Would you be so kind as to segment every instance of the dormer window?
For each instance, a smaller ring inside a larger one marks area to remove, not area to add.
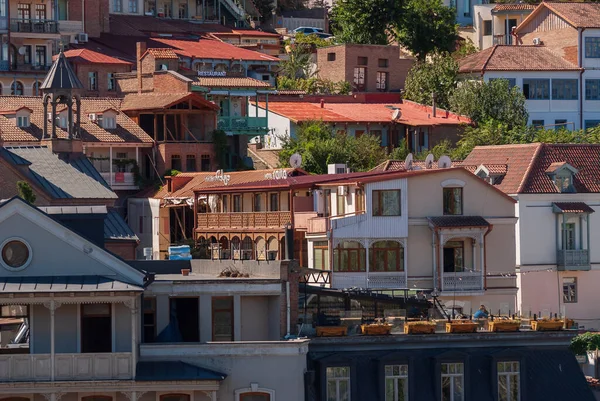
[[[22,107],[18,109],[14,112],[14,113],[16,121],[16,126],[20,128],[26,128],[30,126],[30,118],[32,111],[32,110],[26,107]]]
[[[30,121],[29,116],[18,116],[17,119],[17,127],[24,128],[29,127],[30,125]]]
[[[107,116],[102,120],[103,128],[108,129],[115,129],[116,127],[116,118],[111,116]]]
[[[562,175],[557,175],[554,177],[554,181],[556,186],[561,193],[565,193],[574,192],[574,190],[572,184],[572,174],[560,174]]]
[[[499,184],[502,180],[502,178],[506,175],[507,171],[507,165],[503,164],[495,164],[485,165],[481,164],[475,171],[475,175],[488,183],[492,185]]]
[[[577,169],[566,162],[555,162],[550,165],[546,170],[546,172],[553,181],[555,185],[559,192],[564,193],[572,193],[576,191],[573,185],[574,176],[578,173]]]
[[[91,120],[97,123],[101,127],[105,129],[113,129],[117,128],[116,115],[117,117],[118,111],[111,108],[109,109],[89,114]]]

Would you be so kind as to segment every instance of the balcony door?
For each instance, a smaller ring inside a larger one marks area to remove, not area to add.
[[[199,327],[199,298],[197,297],[170,298],[170,323],[174,329],[178,331],[177,341],[186,342],[200,342]]]
[[[31,4],[25,3],[18,3],[17,14],[17,18],[22,21],[27,21],[31,19]]]
[[[568,223],[563,225],[563,249],[568,250],[575,250],[576,248],[575,231],[575,224],[573,223]]]
[[[443,254],[443,264],[444,272],[451,273],[456,272],[460,272],[464,270],[464,243],[457,241],[449,241],[444,245]]]
[[[61,20],[68,20],[68,0],[58,0],[58,19]]]
[[[111,304],[83,304],[81,307],[81,353],[99,353],[112,352],[112,337],[111,314]]]

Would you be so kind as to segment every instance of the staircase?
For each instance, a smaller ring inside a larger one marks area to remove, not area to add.
[[[277,151],[271,150],[257,149],[257,144],[248,144],[247,155],[253,160],[253,164],[255,169],[275,169],[279,167],[278,153]]]
[[[233,0],[220,0],[221,4],[225,6],[225,7],[232,15],[236,20],[241,21],[245,21],[245,16],[246,14],[244,9]]]

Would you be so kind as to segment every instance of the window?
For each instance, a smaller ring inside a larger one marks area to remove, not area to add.
[[[36,48],[35,53],[36,51],[35,65],[40,66],[46,66],[47,62],[46,51],[46,46],[41,46],[37,45]]]
[[[586,37],[585,40],[585,57],[588,58],[600,58],[600,37]]]
[[[151,343],[155,341],[156,335],[156,298],[144,297],[143,302],[143,331],[144,339],[143,337],[145,343]],[[140,225],[140,233],[142,226]],[[142,222],[142,219],[140,219],[140,223]]]
[[[443,252],[443,262],[444,272],[449,273],[460,272],[464,271],[464,242],[460,241],[449,241],[444,245]]]
[[[115,91],[116,89],[116,83],[115,74],[113,73],[108,73],[107,76],[107,90],[110,91]]]
[[[18,19],[23,21],[30,20],[31,18],[31,4],[25,3],[18,3],[17,13],[17,17]]]
[[[443,188],[443,215],[463,215],[462,196],[462,188],[458,187],[456,188]]]
[[[30,123],[29,122],[29,116],[18,116],[17,119],[17,127],[24,128],[25,128],[29,127]]]
[[[401,216],[401,203],[400,190],[374,190],[372,193],[372,200],[373,216]]]
[[[586,79],[585,82],[585,99],[588,100],[600,100],[600,79]]]
[[[183,19],[188,18],[187,5],[186,3],[180,3],[179,6],[178,11],[178,15],[180,19]]]
[[[112,346],[111,313],[111,304],[81,304],[81,353],[97,353],[112,352]]]
[[[160,13],[161,9],[163,10],[163,14],[162,17],[171,18],[172,16],[172,11],[171,6],[172,4],[170,0],[168,1],[164,1],[160,3],[159,4],[159,16],[161,16]]]
[[[210,171],[210,155],[201,155],[201,171]]]
[[[171,169],[181,171],[182,169],[182,165],[181,156],[179,155],[172,155],[171,158]]]
[[[555,130],[567,129],[567,120],[565,119],[557,119],[556,121],[555,119],[555,124],[554,126]]]
[[[484,20],[483,23],[483,35],[486,36],[491,36],[492,34],[492,20]]]
[[[24,88],[22,83],[18,81],[13,81],[12,85],[11,86],[11,95],[21,95],[21,97],[24,93]]]
[[[190,395],[186,394],[166,394],[160,396],[160,401],[190,401]]]
[[[199,332],[199,297],[173,297],[169,299],[171,327],[174,332],[173,334],[178,342],[198,342],[200,337]]]
[[[46,4],[36,4],[35,7],[35,19],[38,20],[46,20]]]
[[[357,59],[357,64],[363,66],[369,65],[368,64],[368,57],[360,57],[360,55]]]
[[[88,74],[88,78],[89,90],[94,91],[96,91],[98,88],[98,73],[96,72],[89,72]]]
[[[186,158],[186,171],[191,172],[195,172],[196,170],[196,159],[195,155],[187,155]]]
[[[112,401],[112,397],[108,396],[96,395],[92,395],[94,396],[89,396],[81,397],[81,401]]]
[[[351,397],[350,380],[350,367],[326,367],[326,382],[327,390],[326,401],[350,401]]]
[[[585,128],[586,130],[598,127],[599,125],[600,127],[600,120],[585,120]]]
[[[29,246],[25,243],[17,239],[6,241],[1,250],[2,264],[10,270],[22,270],[30,262],[31,252]]]
[[[116,152],[115,155],[115,159],[128,159],[128,153],[126,152]]]
[[[520,366],[519,362],[497,362],[498,386],[498,401],[520,401]]]
[[[129,0],[128,3],[128,9],[129,13],[137,13],[138,11],[138,0]]]
[[[222,195],[222,212],[224,213],[228,213],[229,211],[229,195]]]
[[[258,212],[262,211],[262,203],[261,194],[254,194],[254,201],[253,199],[254,205],[254,212]]]
[[[116,127],[116,118],[114,117],[104,116],[102,122],[102,124],[103,128],[108,129],[115,129]]]
[[[338,192],[337,194],[336,192],[336,199],[337,211],[336,215],[344,215],[345,213],[346,199],[346,195],[342,195]]]
[[[240,195],[233,195],[233,212],[238,213],[238,212],[242,212],[242,196]]]
[[[570,250],[575,250],[575,223],[568,223],[561,225],[563,244],[563,249]]]
[[[378,66],[381,68],[388,68],[389,64],[389,63],[388,59],[378,59]]]
[[[112,0],[113,2],[113,12],[122,12],[122,0]]]
[[[376,79],[377,77],[376,85],[376,89],[382,91],[384,91],[388,89],[387,85],[389,73],[387,72],[377,72]]]
[[[532,120],[532,126],[538,129],[543,129],[544,127],[544,120]]]
[[[244,393],[240,394],[239,399],[239,401],[271,401],[271,397],[270,394],[266,393],[258,392],[252,392],[248,393]]]
[[[329,256],[328,241],[315,241],[313,244],[313,258],[314,264],[313,268],[321,270],[330,270],[329,261]]]
[[[464,367],[463,363],[441,363],[441,401],[464,401],[465,397],[464,386]]]
[[[212,316],[213,330],[212,341],[234,341],[233,324],[233,297],[212,297]]]
[[[30,45],[24,45],[23,47],[25,50],[23,57],[23,60],[24,64],[31,64],[32,60],[31,58],[32,52],[32,46]]]
[[[327,61],[335,61],[336,59],[336,53],[327,53]]]
[[[355,68],[354,69],[354,79],[353,81],[355,86],[357,90],[364,90],[365,88],[366,74],[366,69],[363,67],[357,67]]]
[[[397,272],[404,271],[404,250],[401,244],[395,241],[378,241],[373,244],[370,252],[371,258],[371,265],[370,267],[372,271],[382,272],[387,271],[392,271]]]
[[[573,277],[563,277],[563,303],[577,303],[577,278]]]
[[[552,79],[552,100],[578,100],[578,79]]]
[[[510,88],[516,86],[516,78],[490,78],[489,81],[490,82],[501,80],[503,80],[508,81],[509,87]]]
[[[408,401],[408,365],[385,365],[385,401]]]
[[[270,194],[269,195],[269,201],[270,211],[279,211],[279,194],[277,193],[272,193]]]
[[[353,241],[342,241],[334,250],[334,254],[333,256],[334,264],[333,271],[354,272],[366,272],[366,250],[359,242]]]
[[[549,89],[550,83],[550,79],[523,79],[523,93],[526,99],[533,100],[549,100],[550,96]]]

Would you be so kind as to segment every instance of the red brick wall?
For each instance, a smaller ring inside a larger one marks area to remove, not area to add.
[[[106,241],[104,245],[107,250],[111,252],[125,260],[135,260],[136,252],[135,252],[137,245],[135,241],[121,242],[110,242]]]
[[[158,145],[157,164],[157,169],[160,174],[163,174],[166,170],[171,169],[171,159],[172,155],[179,155],[181,159],[182,168],[185,172],[186,166],[186,161],[187,155],[195,155],[196,161],[196,171],[200,171],[200,163],[202,155],[209,155],[211,162],[211,171],[216,170],[216,157],[213,144],[209,143],[161,143]]]
[[[6,165],[5,162],[0,161],[0,199],[9,199],[18,195],[17,182],[24,180],[11,168]],[[32,186],[34,193],[36,196],[36,200],[35,204],[39,206],[45,206],[50,205],[50,199],[45,195]]]
[[[121,93],[134,93],[138,92],[138,78],[135,73],[133,74],[124,74],[116,77],[117,81],[117,91]],[[152,74],[142,74],[142,82],[143,92],[152,92],[154,89],[154,79]]]
[[[404,88],[405,79],[414,62],[414,59],[400,58],[400,49],[396,46],[358,45],[342,45],[318,49],[317,54],[317,60],[319,72],[319,77],[337,82],[345,80],[353,84],[354,68],[358,66],[358,57],[368,57],[368,62],[366,66],[366,92],[373,92],[377,91],[376,85],[377,79],[377,72],[388,72],[388,80],[387,91],[397,91]],[[388,59],[388,67],[379,67],[379,59]],[[335,53],[335,61],[328,61],[328,53]]]
[[[167,72],[156,72],[154,75],[154,92],[171,93],[184,93],[191,92],[191,86],[189,82],[185,82],[180,79],[174,75]]]
[[[89,0],[85,2],[85,13],[84,17],[85,31],[91,37],[99,37],[101,33],[110,31],[109,26],[109,0],[99,0],[89,1]],[[69,1],[69,18],[72,20],[81,20],[81,1]]]
[[[84,86],[85,89],[84,96],[95,97],[93,96],[108,97],[114,97],[118,91],[108,91],[108,73],[124,73],[131,72],[132,66],[130,65],[116,65],[96,64],[92,65],[86,64],[76,64],[75,67],[76,74]],[[89,72],[98,72],[98,80],[97,82],[98,90],[92,92],[89,88]]]
[[[290,334],[296,334],[299,314],[298,308],[299,298],[299,273],[292,271],[294,270],[298,270],[298,265],[297,261],[293,261],[289,262],[282,262],[281,267],[281,277],[283,281],[280,306],[280,334],[283,338],[287,333],[287,308],[286,281],[288,281],[290,285]]]

